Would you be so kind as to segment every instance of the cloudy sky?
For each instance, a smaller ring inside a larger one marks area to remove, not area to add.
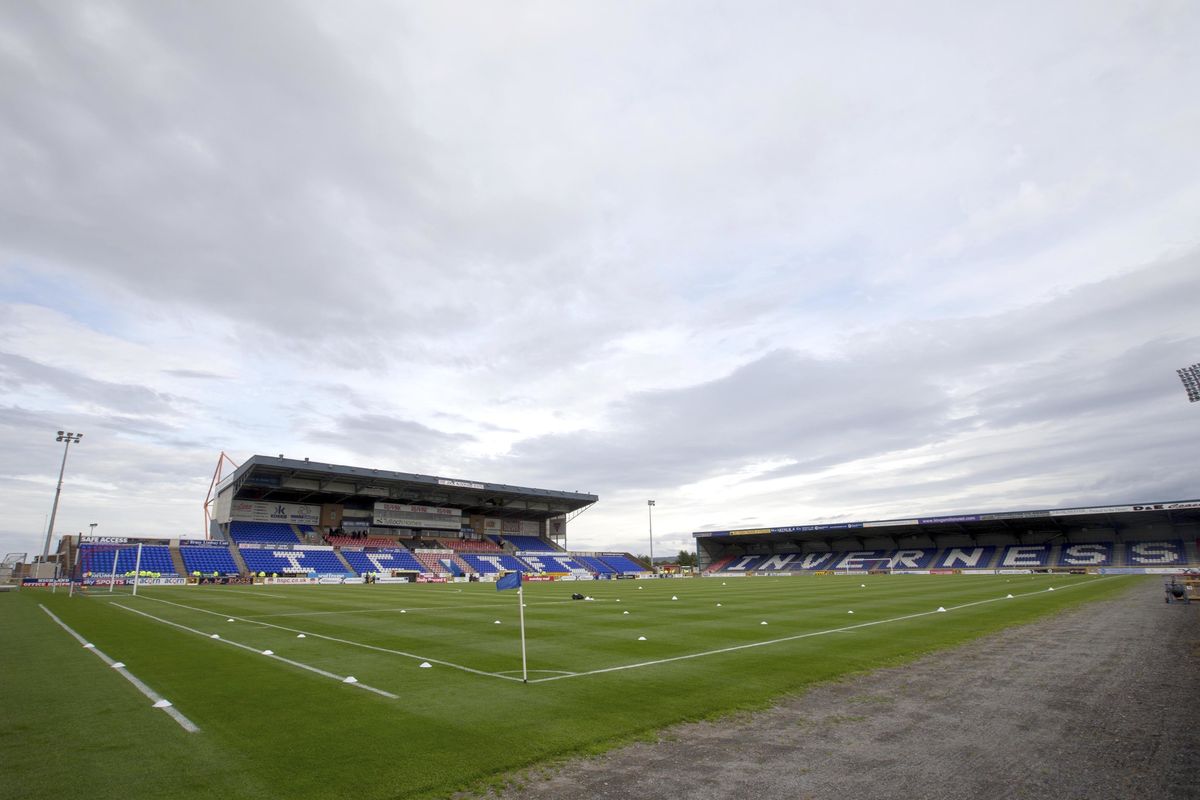
[[[596,493],[602,500],[572,524],[571,546],[646,550],[646,499],[655,498],[656,553],[677,551],[696,529],[1200,497],[1196,451],[1200,406],[1189,406],[1174,369],[1200,360],[1200,52],[1200,8],[1188,0],[975,3],[617,2],[56,2],[0,4],[0,551],[40,551],[62,454],[56,429],[85,432],[69,461],[56,532],[199,536],[207,484],[222,449],[238,462],[255,453]]]

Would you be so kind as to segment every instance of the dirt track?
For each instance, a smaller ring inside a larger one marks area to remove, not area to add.
[[[1200,605],[1164,605],[1161,581],[1146,580],[1114,600],[1093,603],[1045,621],[1007,631],[908,665],[820,687],[770,710],[730,721],[681,725],[667,730],[658,743],[627,746],[598,758],[573,761],[549,773],[530,772],[501,797],[553,800],[719,798],[872,800],[876,798],[1089,798],[1160,798],[1170,800],[1200,799]]]

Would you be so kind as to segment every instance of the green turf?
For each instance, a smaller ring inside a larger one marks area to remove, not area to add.
[[[503,678],[521,675],[516,592],[497,592],[491,584],[161,588],[80,598],[38,589],[0,595],[0,694],[5,722],[0,728],[6,796],[38,798],[86,793],[93,798],[307,797],[389,798],[442,795],[545,760],[602,749],[682,720],[711,717],[763,705],[818,681],[894,663],[1125,589],[1138,578],[1073,576],[810,576],[791,578],[631,581],[525,585],[529,684]],[[201,729],[188,734],[52,621],[38,606],[43,605],[164,697]],[[231,640],[360,682],[360,688],[230,645]],[[569,600],[576,589],[593,595],[593,602]],[[395,700],[364,690],[363,684],[396,695]]]

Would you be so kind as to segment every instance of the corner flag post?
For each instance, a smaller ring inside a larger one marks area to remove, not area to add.
[[[525,630],[523,608],[524,610],[523,595],[523,584],[518,589],[520,628],[521,640],[523,683],[527,683],[527,668],[526,651]]]
[[[517,570],[504,575],[496,583],[497,591],[501,591],[516,588],[518,593],[522,661],[522,682],[527,684],[527,667],[525,633],[524,619],[523,584],[521,572]]]

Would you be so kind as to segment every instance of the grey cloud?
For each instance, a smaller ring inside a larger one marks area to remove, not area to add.
[[[831,496],[853,508],[871,500],[956,497],[1005,496],[1005,481],[1045,475],[1039,496],[1078,496],[1080,466],[1105,485],[1186,487],[1172,453],[1186,409],[1173,370],[1200,352],[1200,337],[1191,336],[1192,302],[1200,283],[1199,258],[1193,253],[1004,314],[906,325],[884,336],[848,341],[848,357],[818,360],[792,351],[775,351],[715,381],[674,391],[642,393],[612,405],[606,428],[526,439],[513,450],[511,466],[540,479],[563,473],[600,491],[674,486],[776,459],[796,461],[748,481],[815,474],[825,468],[883,454],[929,447],[944,454],[934,467],[916,469],[895,487],[856,470],[852,482],[825,484],[831,495],[807,497],[809,503],[828,506]],[[1016,444],[1011,450],[981,445],[970,455],[954,456],[946,448],[960,434],[1013,431]],[[1014,434],[1038,426],[1048,426],[1041,448]]]
[[[469,434],[443,432],[414,421],[380,414],[339,414],[328,419],[325,427],[310,429],[304,432],[305,438],[314,442],[334,444],[376,458],[385,458],[391,463],[402,463],[404,458],[422,461],[443,457],[457,447],[476,440]]]
[[[176,378],[213,381],[225,381],[232,379],[228,376],[222,375],[215,373],[201,370],[183,369],[168,369],[162,371],[166,374]]]
[[[47,365],[19,355],[0,352],[0,386],[11,392],[26,387],[48,389],[69,398],[80,399],[108,408],[120,414],[152,415],[172,412],[178,398],[141,386],[92,379],[82,374]]]

